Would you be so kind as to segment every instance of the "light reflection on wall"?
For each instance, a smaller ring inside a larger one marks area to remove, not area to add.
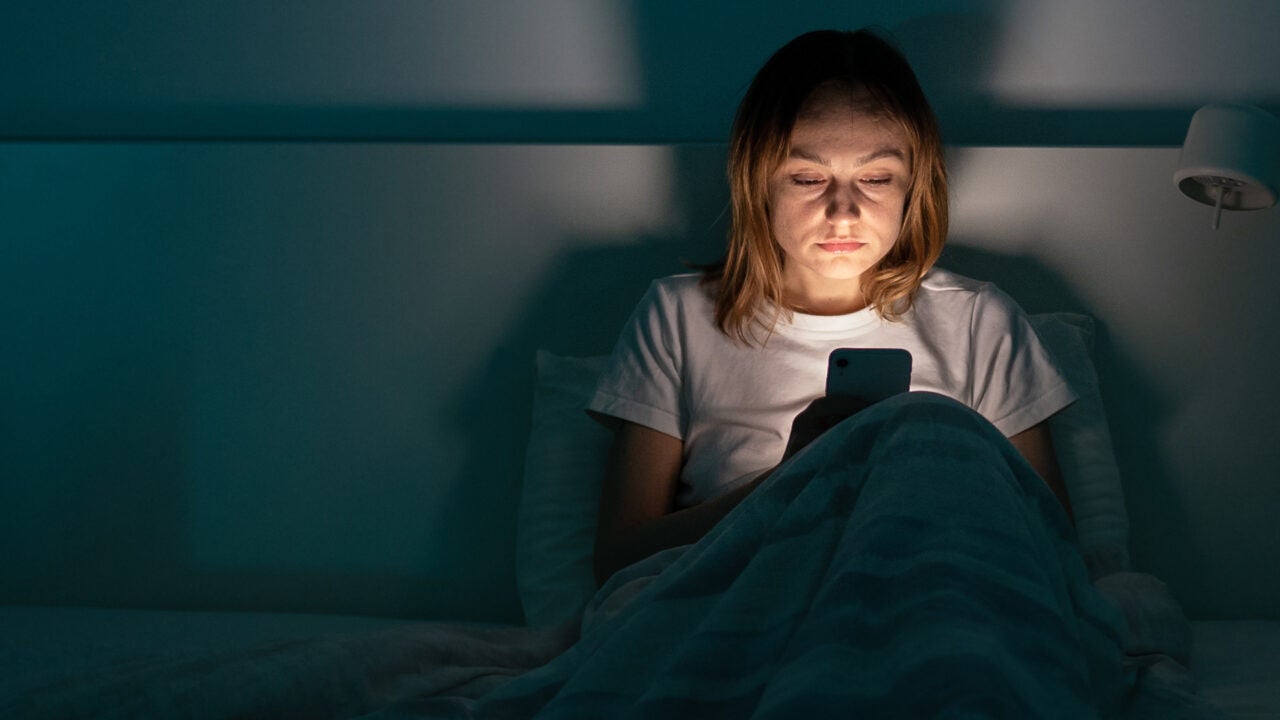
[[[1009,2],[1002,22],[1005,34],[994,46],[989,92],[1006,105],[1047,108],[1125,108],[1187,106],[1195,107],[1215,99],[1276,103],[1275,38],[1280,25],[1280,4],[1270,0],[1237,0],[1226,3],[1170,3],[1164,0],[1142,0],[1118,3],[1111,0],[1082,0],[1078,2]]]
[[[234,0],[210,3],[142,1],[125,4],[56,2],[22,9],[0,31],[0,107],[22,108],[29,114],[45,106],[128,112],[185,109],[210,111],[220,107],[359,106],[422,108],[624,109],[640,104],[643,95],[632,8],[627,0],[559,0],[480,2],[426,2],[391,0],[351,3],[340,0],[313,0],[302,5]]]
[[[553,0],[536,2],[468,3],[406,3],[405,11],[410,25],[430,29],[428,38],[417,38],[407,55],[418,60],[416,69],[432,71],[406,73],[419,86],[412,88],[436,106],[619,108],[638,106],[643,98],[633,23],[626,1]]]

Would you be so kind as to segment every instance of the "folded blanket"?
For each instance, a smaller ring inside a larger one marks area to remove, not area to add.
[[[914,393],[878,404],[832,430],[781,468],[696,545],[675,549],[620,573],[598,595],[581,640],[553,662],[514,679],[476,702],[432,702],[389,709],[384,716],[508,718],[692,718],[953,717],[1081,718],[1118,715],[1131,688],[1122,666],[1123,618],[1094,590],[1074,542],[1072,529],[1058,502],[1015,449],[985,419],[941,396]]]

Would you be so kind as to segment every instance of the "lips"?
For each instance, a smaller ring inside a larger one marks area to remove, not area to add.
[[[849,241],[832,241],[828,242],[818,243],[818,247],[828,252],[836,254],[844,254],[853,252],[865,246],[865,243]]]

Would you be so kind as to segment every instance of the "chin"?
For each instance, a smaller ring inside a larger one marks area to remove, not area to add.
[[[825,268],[821,275],[828,280],[851,281],[858,279],[870,268],[861,266],[862,264],[853,265],[848,263],[836,263]]]

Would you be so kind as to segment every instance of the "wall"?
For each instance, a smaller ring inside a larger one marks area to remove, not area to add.
[[[542,345],[567,353],[604,351],[650,277],[677,270],[684,203],[699,199],[675,188],[680,160],[671,149],[623,147],[233,144],[222,143],[116,144],[0,144],[0,211],[6,239],[0,266],[5,351],[0,357],[1,542],[7,559],[0,581],[0,602],[61,602],[189,607],[272,608],[473,618],[518,617],[512,577],[514,514],[531,394],[533,350]],[[697,176],[719,176],[703,162]]]
[[[1277,211],[1229,215],[1215,235],[1206,210],[1176,195],[1168,175],[1191,113],[1219,98],[1280,108],[1273,39],[1280,17],[1274,2],[1077,4],[1069,14],[1053,2],[949,2],[774,11],[771,4],[704,4],[693,14],[670,5],[619,2],[477,3],[309,3],[306,12],[254,3],[60,2],[14,6],[0,39],[0,311],[6,351],[0,356],[0,544],[9,560],[0,579],[0,601],[307,610],[514,619],[510,540],[534,346],[587,353],[602,350],[648,278],[714,255],[723,203],[720,147],[666,143],[723,139],[732,107],[754,68],[782,41],[811,26],[881,24],[893,31],[917,67],[952,143],[956,198],[952,264],[997,279],[1031,309],[1084,309],[1103,322],[1100,363],[1133,513],[1135,561],[1167,580],[1198,617],[1276,614],[1280,601],[1273,409],[1280,394],[1264,360],[1275,353],[1276,297],[1265,273],[1274,263]],[[1157,146],[1151,149],[1053,149],[1059,145]],[[551,141],[660,144],[541,146]]]
[[[1280,485],[1275,482],[1280,453],[1273,410],[1280,401],[1280,382],[1272,362],[1280,351],[1280,297],[1270,276],[1280,257],[1280,210],[1227,214],[1219,231],[1212,231],[1212,208],[1184,199],[1170,181],[1178,159],[1178,149],[968,148],[953,153],[954,216],[947,263],[959,270],[996,280],[1030,311],[1075,310],[1093,315],[1102,325],[1096,356],[1130,511],[1134,565],[1164,579],[1195,617],[1277,616],[1280,611],[1280,577],[1273,570],[1280,561]]]
[[[773,50],[803,30],[878,25],[891,33],[911,59],[952,143],[970,145],[1179,145],[1193,109],[1212,101],[1252,102],[1280,111],[1280,76],[1275,73],[1280,6],[1270,0],[1226,0],[1211,4],[1188,0],[916,0],[785,5],[767,0],[713,0],[697,3],[644,2],[640,0],[436,0],[312,0],[301,5],[234,0],[217,2],[25,0],[8,3],[0,33],[0,137],[331,138],[469,141],[656,142],[723,142],[735,103],[754,72]]]

